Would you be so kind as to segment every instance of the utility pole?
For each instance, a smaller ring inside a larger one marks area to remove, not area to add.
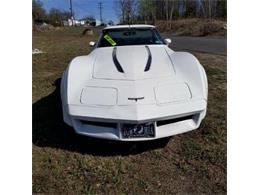
[[[72,4],[72,0],[70,0],[70,13],[72,24],[72,26],[74,26],[74,22],[73,19],[74,21],[73,17],[73,13]]]
[[[103,4],[100,0],[100,2],[98,2],[98,6],[100,13],[100,19],[101,25],[103,23],[102,14]]]

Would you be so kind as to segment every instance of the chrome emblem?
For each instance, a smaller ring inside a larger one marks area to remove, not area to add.
[[[135,97],[129,97],[128,100],[134,100],[136,102],[139,100],[143,100],[145,98],[143,97],[139,97],[133,98]]]

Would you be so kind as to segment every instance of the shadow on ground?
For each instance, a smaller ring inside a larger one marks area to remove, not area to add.
[[[65,150],[78,152],[83,154],[87,154],[103,156],[122,155],[136,154],[141,153],[145,151],[164,147],[169,142],[169,138],[157,140],[146,142],[128,142],[110,141],[99,139],[97,139],[79,135],[76,134],[72,128],[64,123],[62,117],[62,110],[60,96],[60,78],[55,81],[56,88],[54,92],[46,97],[43,98],[33,104],[33,144],[40,147],[49,147],[63,149]]]

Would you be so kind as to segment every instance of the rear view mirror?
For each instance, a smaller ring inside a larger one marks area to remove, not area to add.
[[[170,40],[172,39],[167,38],[165,39],[164,40],[168,47],[169,43],[170,45],[172,41]]]
[[[95,46],[95,42],[94,41],[90,41],[89,44],[90,47],[94,47]]]

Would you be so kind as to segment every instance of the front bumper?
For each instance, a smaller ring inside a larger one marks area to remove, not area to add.
[[[205,116],[207,103],[205,100],[198,100],[184,103],[172,104],[162,106],[154,105],[142,105],[130,106],[110,107],[96,107],[71,105],[63,109],[64,121],[75,129],[76,133],[83,135],[105,139],[127,141],[139,141],[157,139],[174,135],[197,129]],[[155,125],[155,137],[149,138],[133,138],[127,139],[122,137],[121,132],[121,124],[136,124],[145,123],[147,122],[153,122]]]

